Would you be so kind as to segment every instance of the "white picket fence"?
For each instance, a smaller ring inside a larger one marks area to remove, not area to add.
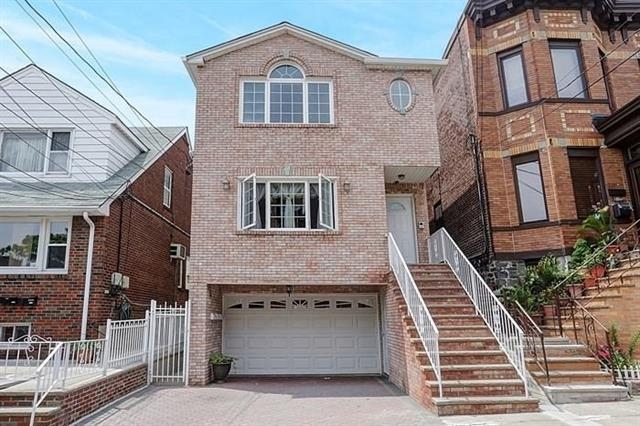
[[[629,366],[618,368],[614,370],[616,380],[622,382],[630,380],[640,380],[640,364],[635,366]],[[607,368],[603,368],[603,371],[611,372],[611,369]]]

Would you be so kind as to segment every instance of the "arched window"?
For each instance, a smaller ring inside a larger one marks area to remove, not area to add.
[[[280,64],[270,71],[267,78],[261,81],[257,79],[245,80],[242,84],[241,122],[246,123],[310,123],[328,124],[332,122],[331,82],[326,80],[307,79],[301,69],[291,64]]]

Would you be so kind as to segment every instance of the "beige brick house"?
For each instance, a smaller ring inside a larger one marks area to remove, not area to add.
[[[432,81],[446,63],[440,60],[384,58],[285,22],[187,56],[184,61],[197,90],[190,294],[193,305],[190,352],[190,384],[205,384],[208,380],[208,354],[219,349],[237,358],[232,373],[254,375],[277,374],[381,374],[394,369],[387,345],[384,298],[388,285],[387,232],[392,231],[408,263],[426,262],[427,213],[424,183],[439,165]]]

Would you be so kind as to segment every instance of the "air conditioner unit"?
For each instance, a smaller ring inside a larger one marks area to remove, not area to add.
[[[170,246],[170,258],[172,259],[176,259],[185,260],[186,258],[186,247],[183,245],[176,243],[172,243]]]

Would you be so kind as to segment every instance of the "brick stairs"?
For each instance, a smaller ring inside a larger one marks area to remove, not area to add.
[[[448,265],[414,265],[409,268],[440,333],[439,342],[443,394],[440,398],[438,383],[427,355],[412,319],[408,312],[400,289],[397,285],[393,285],[394,296],[404,322],[404,327],[412,345],[430,400],[423,403],[439,415],[492,414],[538,411],[538,399],[525,396],[524,385],[481,317],[477,315],[471,301]]]
[[[29,426],[30,420],[34,396],[33,390],[18,390],[12,386],[8,386],[0,389],[0,425],[21,426]],[[60,417],[62,413],[62,394],[59,392],[50,392],[36,412],[35,425],[42,426],[52,426],[64,423]]]

